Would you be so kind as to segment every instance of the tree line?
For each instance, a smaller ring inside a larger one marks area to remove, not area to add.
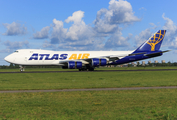
[[[137,64],[137,67],[145,67],[143,66],[150,67],[166,67],[173,66],[177,66],[177,62],[171,63],[173,62],[168,61],[170,62],[164,63],[149,63],[144,65],[140,64]]]

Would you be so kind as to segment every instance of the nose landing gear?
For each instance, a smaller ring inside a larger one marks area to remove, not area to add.
[[[19,65],[20,69],[20,73],[21,72],[25,71],[24,67],[21,65]]]

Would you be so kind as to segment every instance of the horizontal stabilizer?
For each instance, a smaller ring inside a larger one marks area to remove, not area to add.
[[[143,55],[145,56],[152,57],[161,56],[163,54],[161,53],[169,52],[171,50],[167,50],[165,51],[155,52],[148,54]]]

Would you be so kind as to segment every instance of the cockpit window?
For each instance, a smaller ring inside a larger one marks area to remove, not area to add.
[[[13,51],[17,53],[19,52],[17,51]]]

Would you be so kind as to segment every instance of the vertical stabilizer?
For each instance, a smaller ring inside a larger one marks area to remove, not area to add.
[[[159,50],[164,37],[166,32],[166,30],[160,30],[157,32],[145,42],[132,53],[135,53],[142,52],[157,51]]]

